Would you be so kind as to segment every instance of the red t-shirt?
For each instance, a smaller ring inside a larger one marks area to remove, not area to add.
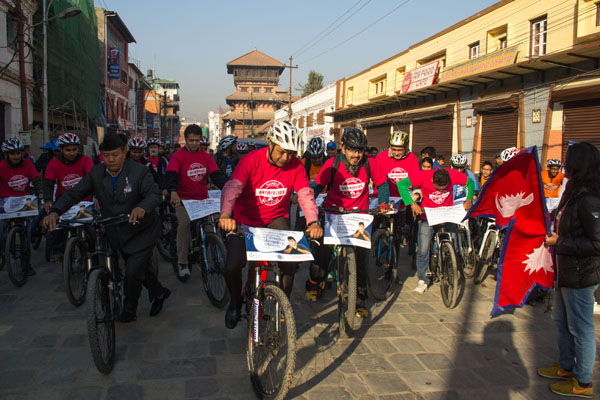
[[[149,156],[147,158],[151,163],[152,164],[155,171],[158,171],[158,164],[160,157],[160,156],[153,157]]]
[[[23,159],[21,165],[16,168],[12,168],[8,165],[6,160],[0,161],[0,198],[25,196],[30,194],[30,185],[31,181],[39,176],[39,174],[31,161],[27,159]]]
[[[231,177],[242,182],[245,186],[234,206],[234,218],[239,223],[255,227],[264,227],[275,219],[283,216],[287,217],[290,203],[290,197],[293,191],[299,192],[303,188],[309,187],[309,181],[301,161],[295,157],[286,165],[280,168],[268,163],[267,152],[268,148],[263,148],[249,153],[242,158],[236,167]]]
[[[351,175],[341,160],[337,171],[334,176],[333,181],[323,205],[326,208],[335,208],[342,207],[345,209],[369,209],[369,203],[368,176],[364,167],[360,168],[356,176]],[[315,181],[318,185],[326,186],[330,183],[333,164],[335,158],[329,158],[325,163]],[[369,163],[371,170],[371,177],[376,187],[386,182],[386,177],[380,173],[376,163],[370,158]]]
[[[200,150],[194,153],[190,152],[184,147],[173,154],[167,167],[167,172],[171,171],[176,172],[178,177],[177,193],[181,199],[188,199],[203,200],[208,197],[207,183],[209,174],[219,169],[212,157],[207,152]]]
[[[467,175],[456,170],[447,169],[450,175],[450,181],[446,188],[440,191],[437,190],[433,184],[433,176],[436,170],[431,170],[419,171],[413,174],[409,178],[413,188],[421,188],[422,198],[421,208],[432,208],[453,206],[453,185],[459,185],[463,186],[467,184],[468,175]],[[421,217],[424,221],[426,218],[424,212]]]
[[[397,160],[390,156],[388,150],[387,150],[379,154],[376,159],[377,165],[383,175],[384,175],[388,178],[390,196],[398,197],[399,195],[397,183],[401,180],[412,175],[420,170],[419,162],[414,153],[410,152],[407,156],[400,160]]]
[[[82,155],[81,158],[72,164],[67,165],[61,161],[56,157],[52,158],[47,167],[45,172],[44,179],[48,179],[54,181],[57,186],[56,194],[56,198],[59,198],[65,192],[73,187],[86,175],[87,175],[93,166],[93,161],[87,155]]]

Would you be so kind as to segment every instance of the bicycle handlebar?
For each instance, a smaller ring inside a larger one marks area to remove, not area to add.
[[[86,220],[68,219],[59,221],[65,224],[70,224],[74,223],[78,224],[93,225],[98,226],[102,225],[106,226],[115,225],[128,221],[130,216],[129,214],[119,214],[121,215],[111,217],[103,218],[97,218],[95,217],[91,220]]]

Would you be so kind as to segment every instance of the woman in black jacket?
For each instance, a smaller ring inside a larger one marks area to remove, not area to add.
[[[565,166],[568,183],[557,209],[556,228],[551,237],[546,237],[546,245],[555,246],[557,280],[554,298],[553,317],[557,330],[559,353],[559,361],[552,366],[537,369],[541,376],[566,380],[550,385],[552,391],[560,395],[592,398],[593,390],[591,382],[596,349],[593,315],[594,303],[594,293],[600,282],[600,153],[592,144],[584,142],[571,145],[567,152]]]

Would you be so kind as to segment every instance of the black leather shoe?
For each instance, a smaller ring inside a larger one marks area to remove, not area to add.
[[[154,299],[154,300],[151,306],[150,313],[149,315],[152,317],[158,315],[162,309],[164,301],[169,297],[171,293],[169,289],[165,288],[163,288],[163,293],[161,297],[159,298]]]
[[[230,307],[227,311],[225,317],[225,321],[226,327],[230,329],[234,329],[241,318],[241,313],[238,307]]]
[[[125,323],[136,321],[136,315],[134,312],[124,311],[123,311],[119,317],[120,322]]]

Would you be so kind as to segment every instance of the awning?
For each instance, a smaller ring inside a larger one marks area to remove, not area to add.
[[[570,101],[587,100],[595,98],[600,98],[600,83],[592,84],[588,83],[587,87],[583,85],[574,87],[569,87],[562,89],[556,89],[552,90],[551,95],[551,100],[554,102],[561,102]]]
[[[442,105],[422,108],[399,112],[373,117],[366,118],[361,121],[361,126],[367,127],[384,123],[399,122],[403,122],[416,120],[450,116],[454,115],[454,104],[446,104]]]
[[[473,109],[479,112],[492,110],[499,109],[514,108],[518,108],[519,102],[519,94],[506,94],[499,96],[495,96],[475,101],[472,104]]]

